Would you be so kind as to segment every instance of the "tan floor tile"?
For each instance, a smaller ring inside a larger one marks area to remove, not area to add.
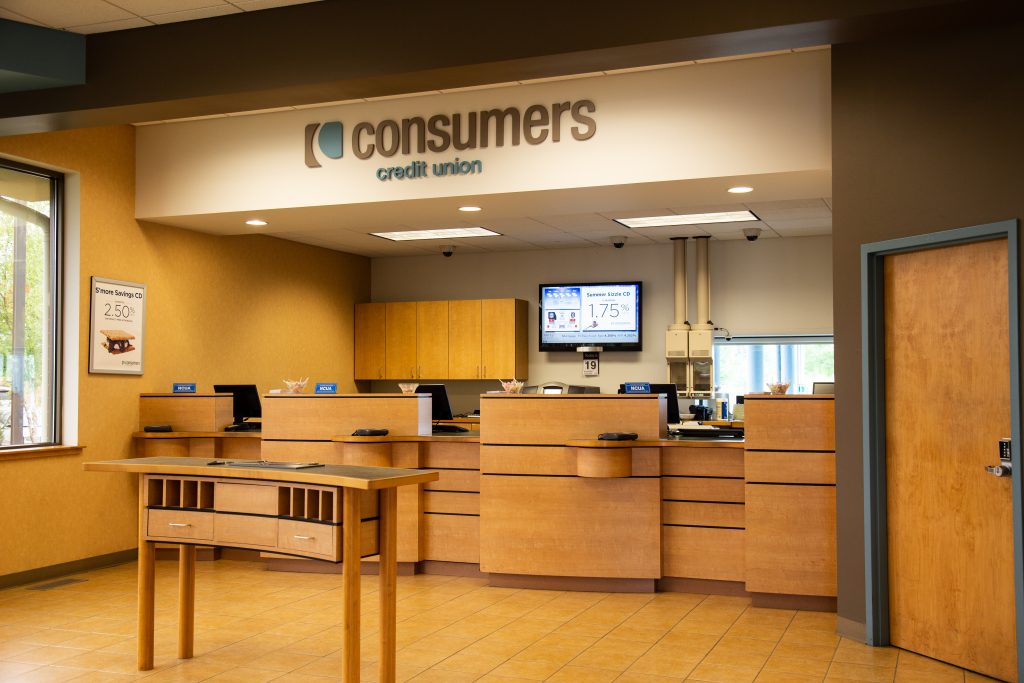
[[[591,669],[584,667],[569,665],[563,668],[546,680],[555,683],[611,683],[620,673],[601,669]]]
[[[893,668],[896,667],[899,650],[891,647],[874,647],[848,639],[843,638],[837,648],[833,658],[835,661]]]
[[[678,678],[653,675],[627,671],[615,679],[615,683],[677,683],[684,679]]]
[[[265,683],[279,677],[281,673],[274,671],[257,669],[246,667],[238,667],[218,674],[208,679],[209,683]]]
[[[522,683],[526,679],[515,678],[493,674],[485,674],[484,676],[476,679],[480,683]]]
[[[727,630],[727,635],[731,636],[768,641],[774,643],[779,641],[782,637],[785,631],[785,626],[774,626],[738,621]]]
[[[76,683],[127,683],[138,680],[144,674],[122,674],[110,672],[92,671],[71,679]],[[244,683],[242,678],[232,683]],[[257,681],[252,682],[257,683]]]
[[[30,671],[40,667],[34,664],[5,661],[0,661],[0,681],[5,681]]]
[[[38,646],[20,653],[6,656],[6,659],[10,661],[41,665],[48,665],[63,661],[74,657],[83,654],[85,650],[67,648],[56,646]]]
[[[608,633],[608,637],[617,639],[634,641],[644,643],[653,644],[663,637],[668,631],[668,629],[652,628],[623,624]]]
[[[617,623],[599,622],[581,618],[577,618],[567,622],[559,627],[556,632],[572,635],[579,635],[597,637],[603,637],[611,633],[613,629],[617,628]]]
[[[755,683],[821,683],[824,677],[806,674],[779,672],[763,671],[755,678]]]
[[[76,633],[73,637],[61,643],[61,647],[67,647],[85,650],[94,650],[104,648],[126,640],[126,636],[87,633],[87,634]]]
[[[474,673],[470,673],[447,670],[428,669],[409,680],[418,683],[471,683],[479,679],[479,675]]]
[[[929,672],[960,671],[960,669],[949,664],[914,653],[900,649],[896,668]]]
[[[38,644],[17,640],[12,641],[0,642],[0,660],[6,660],[13,656],[35,649],[40,646]]]
[[[273,680],[273,683],[341,683],[341,677],[333,677],[317,676],[295,672],[289,672]],[[363,679],[366,680],[366,676],[362,676]]]
[[[897,668],[895,679],[896,683],[964,683],[965,679],[965,672],[958,670],[924,671],[909,669],[901,669]],[[982,678],[981,680],[991,680],[993,679]]]
[[[314,656],[295,653],[282,650],[278,650],[253,659],[248,662],[247,666],[251,668],[279,671],[283,673],[293,671],[305,666],[318,659]]]
[[[626,672],[648,674],[669,677],[680,679],[690,674],[700,661],[701,657],[685,658],[671,651],[659,650],[654,648],[640,657]]]
[[[6,683],[61,683],[72,680],[83,674],[81,670],[64,667],[48,666],[43,666],[9,679],[5,679]]]
[[[530,680],[541,681],[545,680],[562,668],[562,664],[533,660],[511,660],[502,664],[491,672],[494,675]]]
[[[650,649],[650,645],[644,642],[613,638],[609,636],[599,641],[572,660],[571,665],[580,667],[604,669],[620,672],[624,671],[628,668],[642,655]]]
[[[708,664],[702,662],[689,676],[687,680],[704,681],[711,683],[752,683],[759,672],[759,667],[735,667],[719,664]]]
[[[821,679],[826,675],[830,665],[829,661],[806,659],[783,656],[773,652],[765,664],[764,671],[799,674],[815,676]]]
[[[889,683],[893,681],[895,676],[895,668],[879,667],[841,662],[833,662],[826,676],[854,681],[863,681],[869,683]]]
[[[983,675],[968,671],[965,671],[965,679],[966,683],[998,683],[997,679],[994,679]]]
[[[431,668],[482,674],[490,672],[504,662],[505,658],[499,656],[470,654],[463,654],[459,653],[451,656]]]
[[[78,631],[55,629],[39,629],[34,633],[23,637],[18,640],[39,645],[59,645],[67,647],[66,641],[70,640],[83,635],[83,633]]]
[[[788,643],[780,640],[773,653],[780,656],[793,658],[819,660],[822,661],[832,661],[835,650],[835,646],[827,645],[815,645],[796,643]]]
[[[836,613],[820,612],[798,611],[794,616],[791,624],[793,628],[813,629],[831,632],[835,632],[836,628]]]
[[[780,642],[785,643],[827,646],[837,647],[841,639],[836,633],[811,629],[794,628],[790,627],[783,636]]]

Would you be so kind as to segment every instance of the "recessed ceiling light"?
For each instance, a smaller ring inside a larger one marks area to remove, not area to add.
[[[752,192],[754,188],[747,186],[736,186],[728,189],[727,191],[730,193],[739,194]]]
[[[266,221],[259,219],[251,219],[244,222],[248,225],[253,226],[264,226],[268,224]]]
[[[395,241],[425,240],[436,239],[500,236],[499,233],[480,227],[471,227],[467,228],[459,228],[399,231],[376,233],[369,233],[372,235]]]
[[[722,223],[757,221],[758,217],[748,210],[703,213],[633,218],[613,219],[619,223],[630,228],[637,228]]]
[[[481,211],[481,207],[475,206],[462,206],[457,210],[464,212],[476,212]]]

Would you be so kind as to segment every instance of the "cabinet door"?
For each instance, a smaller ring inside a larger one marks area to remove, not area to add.
[[[385,375],[386,379],[414,379],[416,375],[417,353],[417,302],[392,302],[385,304],[385,348],[386,352]]]
[[[425,379],[446,379],[449,375],[449,301],[425,301],[416,303],[416,341],[417,371],[416,378]]]
[[[355,308],[355,344],[354,379],[383,379],[385,367],[385,304],[368,303],[366,304],[357,304]]]
[[[494,299],[481,301],[481,318],[482,378],[506,379],[519,378],[525,379],[527,375],[526,318],[526,302],[514,299]]]
[[[481,300],[476,300],[449,301],[449,379],[477,379],[481,377]]]

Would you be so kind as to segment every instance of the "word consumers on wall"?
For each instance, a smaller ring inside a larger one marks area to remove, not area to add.
[[[428,117],[416,116],[400,119],[386,119],[376,122],[362,121],[352,126],[348,141],[351,154],[362,161],[374,156],[391,157],[397,154],[445,153],[450,150],[461,151],[520,144],[537,145],[547,142],[559,143],[565,135],[581,142],[592,138],[597,131],[596,106],[590,99],[532,105],[525,108],[511,107],[452,114],[436,114]],[[305,164],[312,169],[322,167],[316,153],[329,159],[342,159],[345,154],[345,123],[340,121],[308,124],[305,128]]]
[[[89,373],[143,374],[144,329],[146,288],[144,284],[114,280],[93,276],[91,280],[91,307],[89,345]]]

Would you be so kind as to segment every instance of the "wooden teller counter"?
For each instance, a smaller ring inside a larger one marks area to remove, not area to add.
[[[142,395],[139,415],[143,423],[166,422],[181,430],[159,434],[136,432],[137,456],[197,455],[220,458],[313,461],[326,464],[387,466],[436,470],[439,480],[400,489],[398,495],[398,571],[486,576],[493,586],[636,592],[663,590],[748,595],[760,606],[832,610],[836,609],[834,397],[749,395],[746,399],[746,441],[666,439],[666,399],[657,395],[482,395],[479,432],[432,436],[428,394],[273,395],[263,397],[263,433],[218,433],[216,425],[230,422],[230,395]],[[270,554],[261,554],[272,570],[333,571],[332,564]],[[603,441],[597,435],[608,432],[635,432],[635,441]],[[351,436],[359,428],[386,428],[386,437]]]

